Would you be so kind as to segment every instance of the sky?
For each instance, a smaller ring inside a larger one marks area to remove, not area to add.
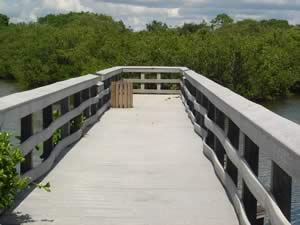
[[[300,24],[300,0],[0,0],[0,13],[8,15],[11,19],[11,22],[25,22],[34,21],[39,17],[49,14],[66,13],[71,11],[76,12],[86,11],[104,14],[112,16],[115,20],[122,20],[128,26],[136,30],[144,29],[146,24],[154,20],[165,22],[169,25],[174,26],[182,25],[186,22],[193,22],[198,23],[204,20],[208,22],[220,13],[226,13],[236,20],[241,20],[246,18],[257,19],[257,20],[274,18],[287,20],[292,24]]]

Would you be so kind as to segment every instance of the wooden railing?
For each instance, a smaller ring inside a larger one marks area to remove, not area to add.
[[[272,225],[291,225],[292,183],[300,182],[300,140],[298,136],[300,132],[300,126],[275,114],[263,107],[244,98],[224,87],[184,67],[117,67],[101,71],[96,74],[101,75],[101,79],[109,89],[111,80],[118,80],[126,73],[141,73],[141,79],[131,79],[136,83],[141,83],[141,90],[136,90],[136,93],[163,93],[159,90],[162,80],[159,74],[182,74],[180,84],[183,102],[194,126],[196,132],[202,137],[204,153],[213,163],[216,174],[224,186],[235,208],[241,224],[261,224],[269,220]],[[259,160],[260,153],[264,154],[271,163],[269,176],[270,188],[259,180]],[[156,83],[156,90],[146,90],[143,85],[148,83]],[[156,79],[146,80],[146,74],[158,74]],[[177,81],[166,79],[166,83],[177,83]],[[164,93],[178,93],[168,90]]]
[[[20,173],[26,176],[30,176],[34,180],[46,173],[52,166],[60,151],[77,140],[82,136],[86,127],[96,122],[99,118],[110,106],[111,94],[110,90],[112,81],[120,80],[125,73],[158,74],[157,79],[147,80],[143,75],[141,80],[132,80],[136,83],[153,83],[157,85],[155,90],[140,90],[135,93],[178,93],[173,90],[162,91],[160,85],[165,82],[171,84],[180,82],[180,86],[183,102],[196,132],[203,140],[204,154],[211,160],[217,175],[227,191],[237,213],[241,224],[262,224],[269,219],[272,225],[290,225],[291,215],[292,182],[300,182],[300,126],[273,113],[265,108],[250,101],[187,68],[181,67],[114,67],[97,72],[97,75],[89,75],[57,83],[33,90],[11,95],[0,99],[0,131],[9,131],[20,136],[20,147],[26,159],[20,166]],[[271,181],[269,188],[259,181],[259,159],[260,153],[264,153],[272,165],[270,173]],[[43,144],[41,161],[37,166],[33,163],[36,156],[36,146]],[[161,74],[181,74],[181,81],[171,79],[161,80]],[[40,113],[42,128],[37,132],[33,126],[37,113]],[[58,141],[53,139],[58,133],[60,137]],[[58,116],[52,112],[59,111]]]
[[[15,139],[16,144],[18,144],[26,160],[20,164],[19,170],[20,174],[31,177],[33,181],[39,178],[50,170],[61,151],[71,144],[80,139],[84,132],[86,127],[96,122],[99,118],[109,107],[109,102],[106,96],[109,92],[109,89],[105,90],[103,82],[99,82],[100,78],[95,75],[88,75],[68,80],[32,90],[15,94],[0,98],[0,131],[10,132],[14,135],[19,136],[19,140]]]
[[[268,219],[272,225],[289,225],[291,220],[292,190],[292,183],[300,180],[300,126],[275,114],[263,107],[250,101],[202,76],[190,70],[185,70],[181,84],[183,101],[196,132],[204,139],[204,154],[212,161],[217,175],[225,187],[234,205],[241,224],[264,224]],[[272,164],[269,175],[271,179],[270,188],[260,182],[258,178],[260,152],[268,158],[261,164],[266,164],[268,159]]]
[[[182,73],[186,68],[176,67],[115,67],[110,69],[97,72],[97,75],[100,75],[102,77],[102,81],[109,83],[112,81],[118,80],[122,78],[130,81],[134,83],[134,88],[133,93],[138,94],[180,94],[180,80]],[[138,74],[138,78],[136,78],[136,74]],[[151,85],[150,89],[147,85]],[[155,78],[152,77],[155,75]],[[148,76],[151,76],[149,79]]]

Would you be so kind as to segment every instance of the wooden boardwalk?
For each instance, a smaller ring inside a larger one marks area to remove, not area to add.
[[[53,192],[49,193],[35,189],[15,207],[13,211],[8,213],[0,219],[0,224],[99,225],[172,225],[234,225],[238,224],[235,212],[222,186],[214,173],[213,167],[202,151],[202,140],[193,132],[193,127],[186,114],[180,99],[176,96],[144,95],[134,97],[134,109],[110,109],[73,148],[68,151],[61,160],[43,180],[51,182]]]

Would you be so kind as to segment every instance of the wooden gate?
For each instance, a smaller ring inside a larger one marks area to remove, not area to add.
[[[132,82],[124,80],[120,80],[122,81],[112,82],[111,89],[111,95],[112,93],[111,100],[111,104],[112,108],[132,108],[133,106],[133,86]]]

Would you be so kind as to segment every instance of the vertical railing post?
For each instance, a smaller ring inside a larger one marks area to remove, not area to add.
[[[33,135],[33,129],[32,118],[32,114],[26,116],[21,119],[21,140],[20,138],[21,143],[25,142],[27,139]],[[20,170],[21,174],[23,174],[31,169],[32,169],[32,152],[31,152],[24,156],[25,160],[21,163]]]
[[[93,98],[97,96],[97,86],[95,85],[90,88],[91,97]],[[96,114],[97,112],[97,104],[92,104],[91,107],[91,114],[92,116]]]
[[[60,101],[62,102],[60,102],[61,108],[61,114],[62,116],[69,112],[69,107],[70,109],[69,102],[69,97],[67,97]],[[61,138],[62,140],[67,137],[69,136],[70,132],[70,125],[68,121],[66,124],[61,127]]]
[[[224,160],[225,150],[222,144],[216,136],[215,138],[215,152],[218,159],[220,163],[223,167],[224,169]],[[225,123],[225,121],[224,114],[220,112],[218,108],[215,108],[215,120],[217,125],[222,129],[224,129]]]
[[[201,113],[197,111],[196,110],[195,115],[196,122],[200,127],[201,125]],[[195,97],[196,101],[200,106],[201,99],[201,95],[202,95],[200,91],[197,89],[196,91],[196,95]],[[203,135],[204,134],[200,135],[203,136]]]
[[[74,108],[76,108],[80,106],[82,102],[82,99],[81,92],[78,92],[74,94]],[[82,116],[82,114],[80,114],[80,115],[73,119],[73,123],[74,123],[72,127],[71,125],[71,133],[73,133],[77,131],[78,131],[78,127],[75,126],[75,121],[79,119],[78,118]]]
[[[145,84],[143,83],[141,83],[141,90],[145,90]],[[141,80],[144,80],[145,78],[145,74],[143,73],[141,73]]]
[[[208,134],[206,138],[207,143],[214,151],[216,146],[216,140],[215,142],[216,137],[212,131],[208,130]],[[215,105],[214,107],[213,103],[209,102],[208,105],[208,114],[209,120],[210,118],[212,122],[215,122]]]
[[[228,136],[229,128],[229,118],[226,116],[224,119],[224,132],[226,136]]]
[[[161,74],[159,72],[157,75],[157,80],[160,82],[161,78]],[[162,83],[157,83],[157,90],[160,91],[161,89],[161,84]]]
[[[216,155],[220,163],[223,167],[224,169],[224,162],[225,150],[222,144],[219,140],[220,139],[216,138],[215,149]]]
[[[104,85],[104,90],[105,90],[109,89],[109,93],[108,94],[104,96],[103,100],[103,104],[105,104],[110,101],[111,93],[110,87],[111,85],[111,78],[109,78],[103,81]]]
[[[98,110],[100,110],[104,104],[103,97],[101,97],[98,102],[97,105]],[[96,86],[96,93],[99,94],[100,94],[101,90],[101,83],[97,83]]]
[[[78,107],[79,105],[80,107],[81,101],[81,96],[80,92],[78,92],[74,94],[74,108]]]
[[[81,91],[81,97],[82,101],[87,101],[90,97],[90,88],[88,88]],[[84,108],[83,114],[85,118],[89,118],[90,116],[90,106],[88,107],[85,109]]]
[[[47,129],[52,122],[53,120],[53,114],[52,105],[49,105],[49,106],[43,109],[43,129]],[[40,157],[43,158],[45,160],[47,159],[53,149],[53,144],[52,135],[48,140],[44,141],[43,145],[43,149],[44,151],[42,156]]]
[[[245,151],[245,135],[241,130],[239,133],[239,144],[238,151],[240,156],[243,156]]]
[[[274,162],[272,162],[272,172],[271,187],[271,191],[275,199],[277,204],[286,218],[290,221],[291,217],[291,206],[292,186],[292,178],[282,169]]]
[[[235,140],[239,138],[239,130],[237,133],[235,129],[234,130],[234,126],[233,122],[230,121],[228,117],[226,117],[225,122],[225,126],[226,136],[228,137],[232,144],[235,149],[239,148],[238,147],[238,142]],[[226,170],[229,175],[233,181],[236,186],[237,186],[238,182],[238,173],[237,169],[233,163],[227,155],[226,160]]]
[[[256,177],[258,176],[259,156],[259,149],[257,145],[252,142],[252,140],[245,135],[240,132],[244,138],[240,138],[240,142],[244,143],[240,144],[241,149],[242,147],[244,159],[246,160],[253,173],[254,173]],[[257,224],[257,201],[256,199],[249,189],[245,182],[243,182],[242,199],[247,216],[251,224]]]

